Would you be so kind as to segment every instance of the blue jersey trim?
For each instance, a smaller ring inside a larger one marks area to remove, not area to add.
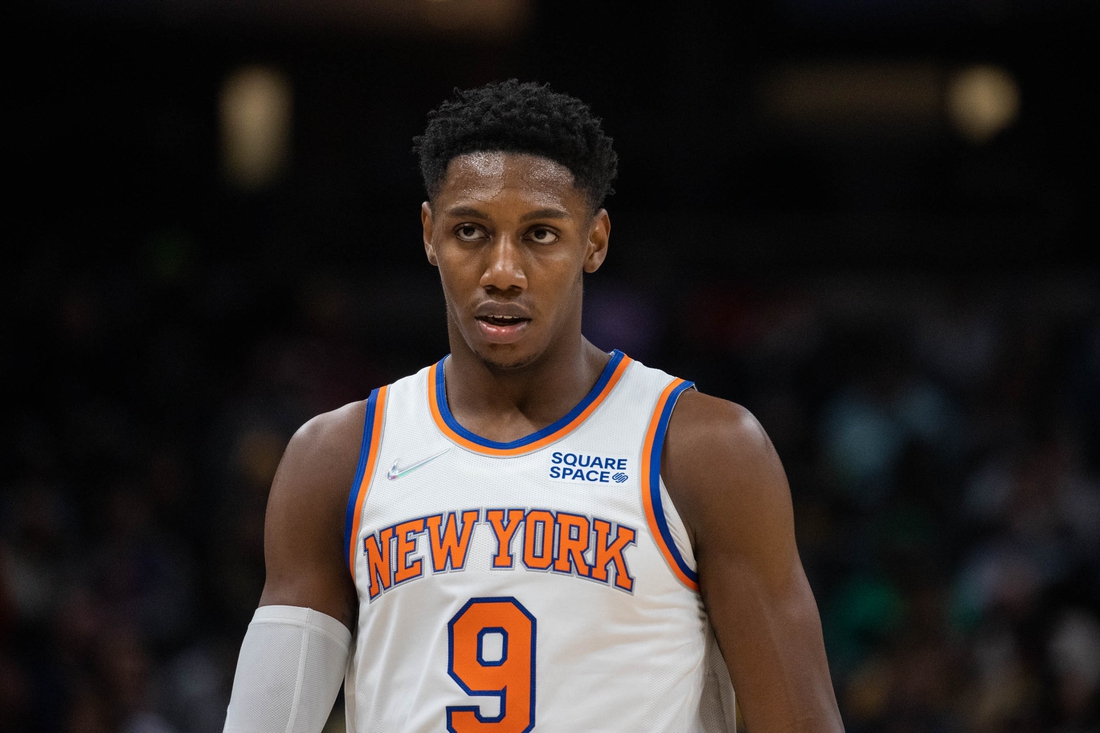
[[[501,450],[520,448],[547,437],[567,426],[595,400],[599,397],[625,355],[620,350],[612,350],[610,359],[593,388],[570,412],[552,424],[536,432],[522,438],[508,442],[493,441],[482,437],[468,430],[459,424],[450,411],[446,396],[444,369],[444,363],[448,357],[441,358],[436,370],[436,400],[440,414],[448,427],[463,438],[483,447]]]
[[[661,499],[660,484],[661,457],[665,435],[671,415],[679,396],[684,391],[694,386],[694,382],[683,382],[672,390],[663,408],[655,433],[650,458],[649,491],[655,519],[665,544],[681,571],[693,582],[698,583],[698,574],[688,566],[678,549],[668,526]]]
[[[379,389],[374,389],[367,400],[365,412],[363,433],[357,468],[350,491],[348,505],[346,511],[344,547],[344,556],[349,557],[351,552],[352,534],[355,516],[355,509],[357,504],[365,469],[369,456],[373,438],[373,427]]]

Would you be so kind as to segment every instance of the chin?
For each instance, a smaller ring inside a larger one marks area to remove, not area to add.
[[[512,371],[524,368],[537,361],[541,353],[504,353],[504,351],[485,347],[472,349],[476,355],[489,369],[497,371]]]

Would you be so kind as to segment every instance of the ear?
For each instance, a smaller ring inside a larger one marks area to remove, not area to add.
[[[423,231],[423,239],[425,251],[428,260],[433,266],[438,266],[438,262],[433,244],[433,236],[434,232],[432,211],[429,200],[422,203],[421,211],[421,215]]]
[[[590,225],[586,253],[584,263],[584,272],[593,273],[598,270],[606,257],[610,233],[610,220],[606,209],[601,208],[594,216]]]

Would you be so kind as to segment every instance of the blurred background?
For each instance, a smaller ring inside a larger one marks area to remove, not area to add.
[[[569,0],[166,0],[43,0],[13,16],[4,108],[10,249],[0,270],[0,369],[6,385],[0,431],[0,726],[6,731],[204,733],[221,729],[239,643],[263,587],[262,528],[267,489],[287,439],[302,422],[440,358],[447,350],[439,281],[422,256],[418,208],[423,196],[410,141],[450,90],[513,76],[541,81],[588,101],[614,138],[621,159],[608,264],[587,282],[586,335],[749,407],[773,437],[791,479],[801,553],[821,611],[834,682],[849,731],[1100,731],[1100,300],[1094,210],[1095,75],[1089,71],[1098,14],[1086,0],[779,0],[600,3]]]

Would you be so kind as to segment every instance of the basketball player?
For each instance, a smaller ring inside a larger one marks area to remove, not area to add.
[[[602,205],[617,167],[610,141],[584,103],[543,86],[512,81],[463,92],[431,114],[425,134],[416,141],[429,198],[421,210],[426,258],[438,268],[446,301],[450,354],[427,368],[301,427],[286,450],[271,490],[265,530],[266,585],[240,651],[226,731],[320,731],[343,682],[348,730],[358,733],[440,732],[730,731],[734,725],[734,690],[751,733],[841,730],[815,604],[796,549],[788,484],[771,442],[743,407],[700,393],[689,383],[587,342],[581,332],[583,275],[595,272],[607,256],[611,221]]]

